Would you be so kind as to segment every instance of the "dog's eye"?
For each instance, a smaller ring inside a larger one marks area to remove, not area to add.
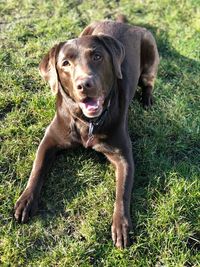
[[[96,53],[95,55],[94,53],[93,60],[95,61],[99,61],[103,58],[102,57],[101,55]]]
[[[66,61],[63,61],[62,66],[70,66],[70,62],[68,60],[64,60]]]

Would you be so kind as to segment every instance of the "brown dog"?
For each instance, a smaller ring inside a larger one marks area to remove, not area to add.
[[[131,229],[130,202],[134,171],[131,142],[128,132],[127,121],[128,107],[133,97],[138,84],[142,87],[142,100],[145,107],[152,106],[152,91],[157,69],[159,58],[155,41],[151,33],[143,28],[130,26],[123,23],[108,21],[94,23],[85,28],[79,38],[60,43],[54,46],[44,58],[40,64],[40,73],[49,83],[52,91],[57,97],[56,115],[47,129],[44,137],[40,143],[29,180],[26,188],[15,205],[15,218],[20,222],[26,222],[36,211],[39,197],[45,175],[54,158],[56,151],[60,148],[69,148],[81,144],[86,147],[90,147],[105,154],[116,169],[116,200],[114,208],[112,227],[112,237],[114,244],[118,247],[126,247],[129,243],[129,230]]]

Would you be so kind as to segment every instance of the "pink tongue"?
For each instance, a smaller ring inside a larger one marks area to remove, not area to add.
[[[91,99],[88,100],[87,98],[87,101],[84,102],[86,109],[91,110],[96,110],[98,107],[97,100]]]

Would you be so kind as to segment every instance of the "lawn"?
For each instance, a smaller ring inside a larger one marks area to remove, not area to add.
[[[1,125],[0,178],[0,266],[122,266],[126,267],[165,266],[199,266],[200,262],[200,230],[199,210],[200,204],[200,67],[200,0],[154,0],[116,1],[112,0],[82,1],[62,0],[47,1],[32,0],[26,1],[2,0],[0,4],[0,121]],[[129,126],[136,168],[131,211],[134,228],[132,234],[133,243],[129,249],[119,250],[113,247],[110,230],[115,192],[115,181],[113,169],[103,157],[93,151],[81,148],[64,152],[59,155],[50,173],[42,194],[38,214],[28,224],[20,225],[13,220],[13,206],[26,184],[32,165],[37,147],[55,112],[55,99],[48,86],[39,75],[38,65],[42,57],[54,44],[77,36],[89,22],[99,19],[114,19],[117,13],[124,13],[131,24],[144,26],[151,30],[156,38],[161,60],[154,93],[154,106],[150,111],[143,110],[138,100],[134,99],[130,108],[129,118]]]

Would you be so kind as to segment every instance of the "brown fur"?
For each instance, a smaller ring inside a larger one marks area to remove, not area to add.
[[[144,108],[152,105],[152,91],[156,75],[159,58],[155,41],[151,33],[143,28],[130,26],[119,22],[105,21],[94,23],[85,28],[78,38],[54,46],[40,63],[40,71],[45,80],[49,82],[52,91],[57,97],[56,113],[54,119],[48,127],[44,137],[39,146],[27,186],[17,202],[15,208],[15,218],[21,222],[26,222],[36,211],[39,197],[46,173],[53,160],[58,149],[73,147],[79,145],[88,146],[105,154],[109,161],[114,165],[116,172],[116,198],[113,216],[112,229],[112,238],[115,245],[121,248],[129,245],[129,232],[132,227],[130,213],[130,202],[134,171],[134,164],[132,154],[131,141],[128,133],[127,120],[128,107],[133,97],[138,84],[142,87],[142,97]],[[84,104],[82,109],[80,103],[86,99],[98,100],[103,102],[98,102],[97,118],[101,119],[102,114],[106,114],[101,123],[100,127],[95,128],[91,136],[89,134],[90,119],[82,113],[91,114]]]

